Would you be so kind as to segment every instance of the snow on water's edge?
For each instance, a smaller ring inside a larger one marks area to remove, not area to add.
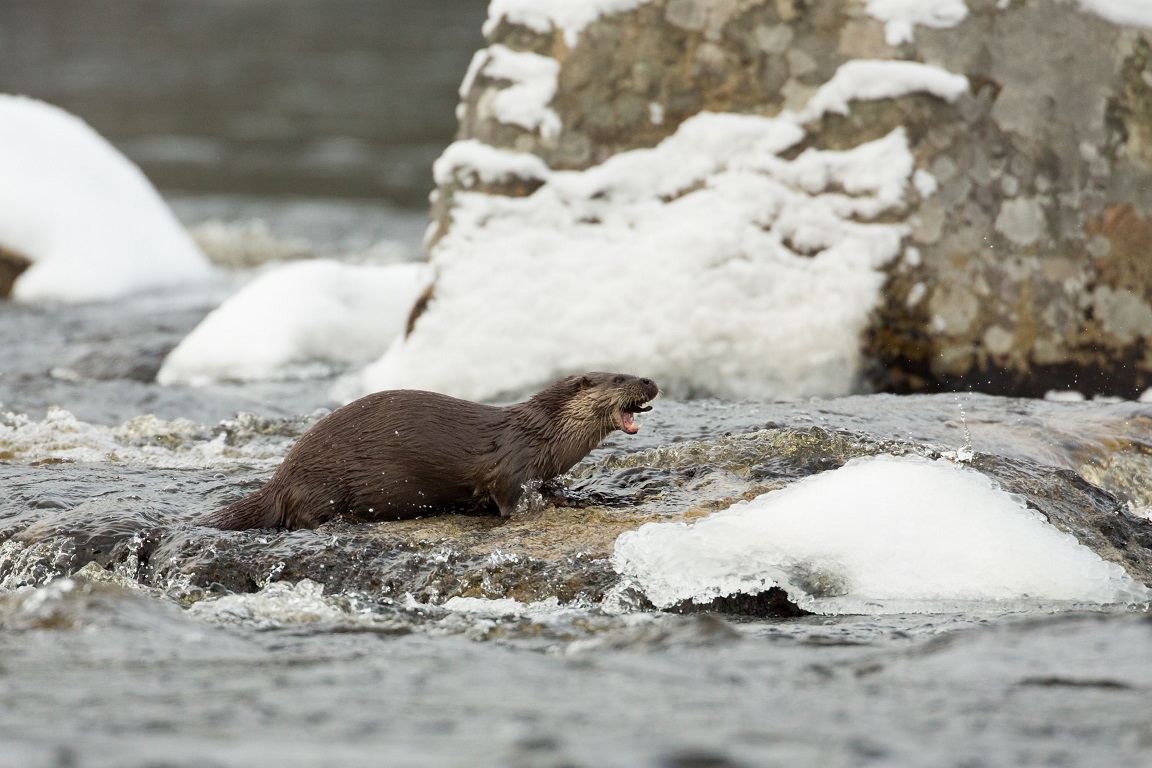
[[[141,171],[80,119],[51,105],[30,98],[0,94],[0,246],[31,259],[32,265],[17,279],[12,297],[26,301],[85,301],[110,299],[145,290],[203,280],[211,274],[210,265]]]
[[[617,538],[613,560],[616,570],[636,583],[656,607],[666,608],[687,600],[704,603],[721,596],[759,592],[780,585],[800,607],[822,614],[967,611],[978,605],[1014,607],[1043,604],[1147,604],[1152,594],[1116,564],[1107,562],[975,470],[946,461],[912,457],[878,456],[854,459],[841,468],[813,476],[692,523],[651,523]]]
[[[161,384],[188,384],[199,386],[219,381],[253,381],[280,378],[292,367],[318,363],[337,365],[362,364],[380,356],[405,327],[412,306],[431,281],[431,270],[426,264],[354,265],[328,260],[287,263],[259,276],[214,310],[167,356],[156,379]]]

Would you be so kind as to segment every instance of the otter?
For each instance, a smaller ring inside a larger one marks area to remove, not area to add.
[[[376,392],[344,406],[320,420],[298,440],[271,478],[253,494],[197,520],[199,524],[227,530],[277,527],[310,529],[341,515],[367,521],[407,519],[445,513],[513,515],[527,485],[547,481],[569,470],[615,429],[632,435],[640,431],[633,414],[652,410],[647,404],[659,394],[659,387],[650,379],[615,373],[592,372],[563,378],[523,402],[503,407],[480,404],[426,391],[400,390]]]

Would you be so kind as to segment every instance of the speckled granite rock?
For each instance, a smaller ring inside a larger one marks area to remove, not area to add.
[[[516,86],[478,56],[462,90],[460,137],[539,156],[552,169],[586,169],[623,150],[656,145],[688,117],[705,110],[773,115],[798,110],[847,61],[860,58],[914,60],[967,76],[971,92],[950,103],[927,94],[852,102],[848,114],[827,113],[809,123],[803,148],[852,148],[904,125],[919,172],[900,215],[909,227],[903,256],[886,266],[887,283],[862,344],[867,387],[904,393],[966,387],[1004,394],[1037,395],[1054,388],[1133,397],[1152,385],[1152,355],[1145,350],[1152,331],[1152,41],[1152,30],[1121,27],[1068,3],[1049,0],[967,0],[968,16],[948,27],[915,26],[912,39],[889,46],[883,21],[870,17],[863,0],[651,0],[625,12],[600,18],[573,35],[500,20],[488,26],[488,42],[558,62],[555,93],[547,104],[558,120],[547,126],[524,126],[498,120],[491,104],[503,89]],[[512,195],[529,195],[540,183],[534,179],[466,180],[443,177],[432,208],[440,237],[450,225],[453,194],[462,188]]]

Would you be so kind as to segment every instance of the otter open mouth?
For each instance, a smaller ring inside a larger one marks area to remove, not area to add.
[[[652,410],[652,406],[645,406],[643,401],[637,401],[635,403],[622,407],[619,414],[621,425],[621,429],[628,434],[636,434],[639,430],[639,425],[634,422],[634,413],[647,412]]]

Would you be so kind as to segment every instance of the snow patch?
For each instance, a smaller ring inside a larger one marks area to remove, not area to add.
[[[548,178],[550,170],[545,162],[536,155],[496,148],[474,139],[468,139],[455,142],[447,147],[433,165],[434,180],[439,185],[443,186],[454,182],[466,188],[475,186],[478,181],[485,184],[499,183],[513,179],[544,180]]]
[[[404,329],[412,306],[431,281],[431,271],[425,264],[373,265],[351,265],[329,260],[294,262],[262,274],[208,315],[166,358],[157,377],[158,383],[202,385],[225,380],[250,381],[277,378],[301,373],[299,366],[362,364],[380,356]]]
[[[868,0],[865,11],[872,17],[885,23],[885,33],[886,41],[891,47],[914,41],[914,27],[918,25],[938,29],[952,28],[962,22],[968,15],[968,9],[964,0]]]
[[[516,125],[530,131],[538,131],[543,138],[555,137],[560,133],[562,126],[559,116],[548,106],[555,95],[560,65],[555,59],[530,52],[514,51],[500,44],[494,44],[484,50],[485,60],[480,63],[476,72],[466,76],[466,82],[480,73],[489,78],[509,81],[508,87],[489,89],[480,99],[478,107],[483,117],[491,116],[501,123]]]
[[[566,44],[570,47],[576,46],[581,31],[602,16],[630,11],[650,1],[648,0],[491,0],[487,19],[482,27],[484,36],[490,36],[503,20],[525,27],[546,35],[554,30],[562,30]]]
[[[1152,28],[1152,0],[1079,0],[1079,5],[1082,12],[1092,13],[1114,24],[1128,26]]]
[[[141,171],[80,119],[52,105],[29,98],[0,94],[0,246],[28,258],[33,263],[16,281],[12,296],[18,300],[76,302],[111,299],[141,291],[207,279],[211,273],[210,265]]]
[[[453,226],[431,256],[439,275],[434,299],[411,333],[363,373],[360,389],[425,388],[479,400],[530,389],[562,373],[591,369],[637,370],[653,377],[671,394],[706,391],[720,396],[785,398],[849,392],[858,368],[858,339],[884,279],[878,268],[899,254],[904,225],[869,222],[899,206],[914,165],[903,130],[845,152],[807,150],[791,161],[779,155],[804,137],[804,130],[791,121],[747,115],[702,114],[684,122],[676,133],[654,148],[622,153],[585,172],[552,172],[538,191],[523,199],[463,192],[454,196]]]
[[[951,101],[968,89],[967,78],[929,65],[902,61],[855,61],[844,64],[803,110],[778,116],[700,114],[688,120],[656,147],[623,152],[586,171],[551,171],[537,158],[464,141],[451,145],[435,170],[439,183],[455,180],[465,189],[452,195],[451,229],[435,245],[430,258],[437,270],[436,294],[410,333],[337,395],[342,397],[390,388],[426,388],[474,399],[494,399],[527,392],[559,375],[592,369],[641,371],[657,379],[670,395],[777,398],[846,394],[855,387],[859,371],[859,338],[882,287],[881,267],[900,254],[906,194],[913,180],[921,196],[934,192],[931,175],[912,176],[914,164],[903,130],[843,152],[807,150],[794,157],[784,155],[805,139],[807,125],[829,111],[847,112],[852,101],[898,97],[922,91]],[[466,86],[480,73],[490,74],[492,51],[506,59],[498,70],[516,84],[548,80],[548,89],[534,88],[521,125],[543,125],[541,113],[554,94],[556,70],[534,56],[494,46],[471,66]],[[517,177],[543,182],[532,195],[517,198],[466,191],[477,180]],[[480,108],[518,86],[481,95]]]
[[[827,113],[848,114],[850,101],[897,98],[915,93],[927,93],[951,102],[967,91],[969,86],[967,77],[934,66],[912,61],[866,60],[852,60],[841,65],[831,79],[820,87],[797,117],[799,121],[805,123],[818,119]]]
[[[651,523],[617,538],[613,560],[616,570],[634,580],[657,607],[665,608],[689,600],[704,604],[719,596],[761,592],[773,586],[781,586],[802,608],[825,614],[913,612],[946,612],[984,604],[1012,606],[1070,602],[1096,604],[1146,603],[1152,595],[1148,588],[1134,581],[1118,564],[1107,562],[977,471],[942,460],[884,455],[854,459],[841,468],[810,477],[692,523]]]

